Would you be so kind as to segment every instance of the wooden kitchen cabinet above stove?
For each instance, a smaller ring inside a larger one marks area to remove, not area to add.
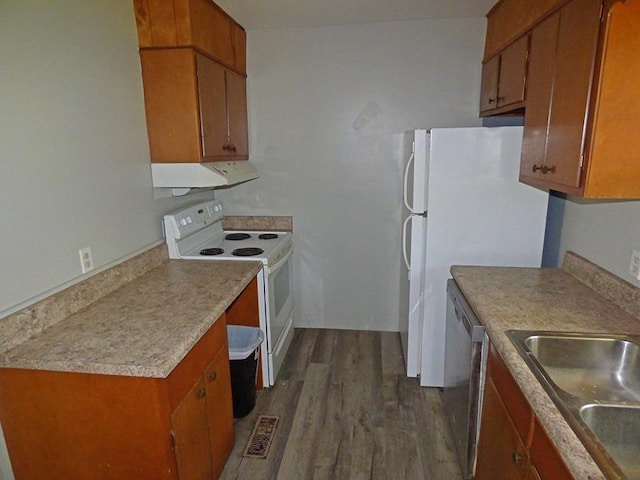
[[[211,0],[134,0],[138,39],[140,48],[190,46],[200,50],[228,68],[242,75],[246,75],[246,33],[244,29]]]
[[[248,133],[246,83],[246,34],[243,28],[210,0],[134,0],[142,69],[147,127],[152,163],[194,163],[248,159]]]
[[[140,51],[143,79],[147,126],[152,163],[180,163],[209,162],[219,160],[239,160],[248,158],[248,139],[246,89],[246,79],[190,48],[144,49]]]

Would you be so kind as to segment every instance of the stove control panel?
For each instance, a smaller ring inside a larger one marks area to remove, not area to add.
[[[165,234],[168,239],[173,239],[178,240],[198,231],[215,222],[221,219],[223,215],[222,204],[218,199],[213,201],[205,202],[190,206],[176,212],[164,216]]]

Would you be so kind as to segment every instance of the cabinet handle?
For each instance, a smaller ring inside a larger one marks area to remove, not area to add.
[[[222,148],[225,151],[229,151],[231,150],[231,146],[227,144],[224,144]]]
[[[217,371],[216,373],[215,371],[211,373],[209,377],[210,381],[215,381],[217,378]]]
[[[532,168],[533,173],[535,173],[539,170],[544,174],[551,173],[555,173],[556,169],[555,165],[550,167],[546,165],[540,165],[534,164]]]
[[[198,390],[197,394],[197,398],[199,398],[200,399],[205,397],[206,395],[206,391],[203,387],[203,389]]]
[[[520,465],[521,461],[522,461],[522,457],[519,453],[514,451],[512,454],[512,462],[516,465]]]
[[[488,103],[491,104],[496,102],[496,99],[490,97],[488,100]]]

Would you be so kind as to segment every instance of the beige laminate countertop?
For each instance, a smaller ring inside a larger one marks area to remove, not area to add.
[[[601,479],[605,477],[567,423],[539,382],[524,362],[505,333],[509,329],[640,334],[640,321],[598,294],[594,290],[562,269],[550,269],[453,266],[451,270],[452,275],[472,308],[484,325],[492,343],[501,356],[528,400],[537,416],[569,468],[577,480]]]
[[[146,377],[165,378],[175,367],[256,275],[262,266],[261,262],[247,261],[192,261],[170,260],[163,263],[85,308],[50,327],[22,343],[0,354],[0,367],[5,367]]]

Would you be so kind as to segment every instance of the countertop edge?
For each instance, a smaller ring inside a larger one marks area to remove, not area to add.
[[[216,261],[200,261],[168,260],[80,311],[69,316],[50,328],[71,330],[78,325],[86,325],[95,320],[103,330],[109,328],[109,318],[100,318],[104,311],[118,304],[120,296],[130,299],[137,295],[146,278],[153,277],[156,283],[162,285],[162,278],[173,274],[181,279],[189,277],[184,272],[213,269],[217,266],[221,269],[233,270],[234,275],[225,285],[225,291],[215,298],[215,304],[205,300],[206,309],[195,318],[190,318],[168,333],[179,333],[173,344],[160,352],[162,359],[153,358],[137,365],[133,362],[112,360],[92,361],[91,359],[79,360],[77,356],[68,359],[42,356],[24,349],[41,340],[43,348],[51,345],[42,340],[49,329],[42,332],[0,355],[0,368],[9,368],[63,372],[158,378],[166,378],[224,312],[262,269],[262,263],[253,261],[232,262]],[[126,337],[126,324],[113,327],[120,335]],[[159,296],[170,295],[171,281],[167,281],[166,290],[157,292]],[[148,306],[144,305],[142,315],[153,316],[153,311],[144,310]],[[203,275],[199,271],[190,281],[195,281]],[[86,339],[91,335],[91,324],[87,333],[83,334]],[[138,346],[139,336],[130,342]]]

